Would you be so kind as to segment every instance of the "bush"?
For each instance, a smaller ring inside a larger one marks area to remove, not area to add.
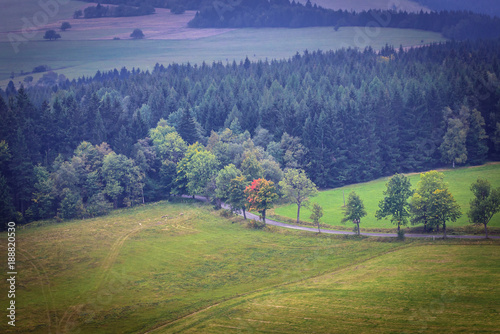
[[[36,67],[35,67],[32,72],[34,73],[38,73],[45,72],[49,70],[49,67],[46,65],[40,65]]]
[[[71,28],[71,24],[68,22],[63,22],[61,25],[60,29],[63,31],[67,30],[67,29]]]
[[[135,30],[131,33],[130,37],[132,37],[134,39],[143,39],[145,36],[142,31],[141,29],[133,29]]]
[[[44,33],[46,34],[42,37],[45,39],[52,40],[56,40],[62,37],[61,36],[61,35],[55,32],[57,31],[54,30],[48,30]]]
[[[247,223],[247,228],[252,229],[262,229],[266,226],[263,222],[254,220],[249,220]]]
[[[220,216],[226,218],[231,218],[235,215],[234,214],[231,210],[224,209],[220,211]]]

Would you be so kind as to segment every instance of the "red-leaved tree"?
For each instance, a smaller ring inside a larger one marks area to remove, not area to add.
[[[273,182],[261,178],[253,180],[251,185],[247,186],[245,190],[249,204],[251,210],[257,210],[261,215],[263,223],[265,224],[266,210],[272,208],[274,202],[278,197],[275,187]]]

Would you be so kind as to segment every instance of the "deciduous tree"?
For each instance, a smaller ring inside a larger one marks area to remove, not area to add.
[[[314,203],[311,211],[312,211],[310,218],[314,221],[312,222],[318,226],[318,231],[320,234],[320,219],[322,218],[323,214],[323,209],[319,204],[315,203]]]
[[[273,182],[263,179],[255,179],[245,190],[249,204],[251,210],[252,209],[258,211],[261,215],[264,226],[266,223],[266,210],[267,210],[273,207],[273,202],[278,199],[278,196]]]
[[[143,39],[145,36],[141,29],[136,28],[130,35],[131,38],[136,39]]]
[[[340,221],[343,223],[350,221],[356,224],[356,230],[358,235],[360,235],[360,230],[359,226],[361,218],[367,215],[363,202],[359,196],[353,191],[348,195],[348,200],[344,209],[344,218]]]
[[[241,172],[232,163],[219,171],[215,180],[216,184],[215,196],[222,201],[226,201],[230,198],[231,184],[231,180],[241,176]]]
[[[470,200],[470,211],[468,212],[468,216],[472,224],[480,224],[484,225],[485,233],[485,237],[488,238],[488,232],[487,225],[493,216],[500,211],[500,188],[491,189],[490,183],[484,179],[479,179],[474,183],[472,184],[470,188],[474,195],[474,198]]]
[[[55,32],[57,31],[54,30],[50,30],[46,31],[43,37],[45,39],[52,40],[56,40],[62,37],[61,36],[61,35]]]
[[[432,226],[430,208],[430,204],[432,200],[432,194],[438,189],[442,189],[446,188],[444,181],[444,174],[434,170],[420,174],[420,180],[417,185],[417,188],[410,200],[410,207],[411,221],[412,225],[423,224],[424,226],[424,231],[435,226]]]
[[[460,210],[460,206],[456,202],[452,195],[447,188],[443,189],[438,189],[432,193],[429,208],[429,212],[431,219],[431,224],[435,226],[443,226],[443,238],[447,238],[446,223],[449,221],[455,222],[462,214]]]
[[[238,176],[230,181],[229,196],[227,202],[231,207],[233,211],[241,210],[245,220],[246,218],[246,211],[248,204],[247,196],[245,190],[248,185],[247,179],[243,176]]]
[[[400,226],[406,226],[409,220],[410,215],[409,212],[409,207],[408,198],[413,195],[413,191],[409,179],[402,174],[395,174],[389,181],[387,184],[387,189],[383,192],[385,196],[379,203],[379,208],[376,212],[376,217],[378,220],[390,216],[392,223],[397,225],[399,233],[400,229]]]
[[[303,203],[310,197],[316,196],[318,191],[315,184],[308,178],[306,174],[303,170],[293,169],[288,169],[284,174],[283,180],[278,183],[284,193],[286,198],[294,202],[298,206],[297,211],[297,225],[300,221],[300,210]]]

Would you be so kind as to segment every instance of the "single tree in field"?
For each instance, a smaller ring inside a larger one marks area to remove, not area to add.
[[[145,36],[141,29],[137,29],[137,27],[130,35],[131,38],[136,39],[143,39]]]
[[[361,218],[367,215],[364,205],[362,201],[358,195],[353,191],[349,194],[347,203],[344,209],[344,217],[341,222],[344,223],[350,221],[357,225],[357,234],[360,235],[360,230],[359,226]]]
[[[410,212],[412,225],[420,224],[424,224],[424,232],[429,228],[439,228],[440,224],[435,220],[431,211],[431,206],[434,199],[434,193],[439,189],[447,189],[447,185],[444,181],[444,174],[434,170],[420,174],[420,180],[417,185],[417,188],[410,200]]]
[[[386,196],[379,203],[379,208],[376,212],[376,218],[379,220],[391,216],[391,222],[397,225],[399,233],[401,226],[406,226],[410,216],[408,198],[413,195],[413,191],[411,188],[411,184],[408,178],[401,174],[395,174],[389,181],[387,184],[387,189],[382,193]]]
[[[47,31],[46,31],[44,36],[42,37],[45,39],[52,40],[56,40],[62,37],[61,36],[61,35],[55,32],[57,31],[53,30],[49,30]]]
[[[484,224],[485,233],[485,237],[488,238],[488,234],[487,225],[493,216],[500,211],[500,188],[492,189],[490,184],[487,180],[479,179],[471,185],[471,190],[475,197],[470,202],[470,211],[467,213],[471,223],[479,225],[480,224]]]
[[[319,204],[315,203],[314,203],[312,208],[312,212],[310,216],[310,218],[314,221],[312,222],[318,226],[318,231],[320,234],[320,219],[322,218],[323,214],[323,209]]]
[[[282,189],[285,197],[297,204],[298,208],[297,213],[297,223],[301,222],[300,221],[300,210],[303,203],[310,197],[316,196],[318,191],[314,183],[308,178],[306,174],[303,170],[293,169],[289,169],[284,173],[283,180],[279,182],[279,185]]]
[[[245,193],[245,190],[248,185],[247,179],[243,176],[238,176],[230,181],[229,196],[227,202],[231,207],[233,211],[241,210],[245,220],[246,218],[246,211],[248,203],[247,196]]]
[[[62,23],[60,28],[62,31],[66,31],[66,30],[71,28],[71,24],[68,22],[66,21]]]
[[[274,202],[278,197],[275,187],[273,182],[261,178],[253,181],[251,185],[247,186],[245,190],[249,204],[250,208],[258,211],[261,215],[264,226],[266,223],[265,219],[266,217],[266,210],[272,208]]]
[[[429,205],[429,211],[432,225],[438,226],[443,225],[443,238],[447,238],[446,229],[446,223],[449,221],[455,222],[462,214],[460,210],[460,206],[456,202],[456,201],[446,187],[445,189],[436,189],[431,196],[431,201]]]

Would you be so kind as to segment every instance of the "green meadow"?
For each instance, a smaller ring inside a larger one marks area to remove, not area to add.
[[[346,201],[350,191],[355,191],[363,201],[368,215],[361,220],[360,228],[388,229],[394,227],[389,220],[376,220],[375,213],[378,208],[378,204],[384,196],[382,191],[386,190],[386,184],[389,178],[382,178],[370,182],[351,185],[330,190],[321,191],[318,196],[311,199],[311,203],[318,203],[323,207],[324,215],[321,222],[333,226],[342,226],[340,221],[343,217],[343,206],[344,194]],[[448,184],[450,191],[460,206],[463,214],[461,218],[454,223],[446,224],[451,227],[463,227],[469,225],[467,214],[469,207],[469,202],[473,195],[469,186],[479,178],[487,179],[491,183],[492,187],[500,187],[500,164],[489,164],[484,166],[450,169],[442,171],[444,175],[444,179]],[[297,205],[284,205],[274,209],[274,214],[291,219],[296,218],[297,212]],[[488,226],[491,227],[500,227],[500,213],[492,218]],[[301,210],[301,220],[306,221],[310,221],[309,217],[311,213],[309,209],[305,208]],[[408,175],[414,189],[415,189],[420,178],[419,174]],[[345,224],[350,229],[352,224]]]
[[[4,320],[0,324],[1,333],[63,333],[68,332],[91,333],[135,333],[149,330],[226,300],[286,283],[296,282],[344,267],[402,247],[399,243],[356,240],[293,232],[278,229],[261,231],[247,229],[241,218],[223,219],[209,207],[194,202],[182,203],[161,202],[145,206],[116,211],[105,217],[61,223],[35,222],[25,228],[19,227],[17,231],[17,255],[16,328],[10,328]],[[6,292],[0,296],[1,305],[8,303]],[[4,291],[8,290],[4,279],[0,287]],[[1,233],[0,237],[6,241],[7,233]],[[2,255],[6,246],[2,243]]]
[[[209,206],[187,200],[178,202],[163,202],[116,211],[105,217],[60,223],[38,222],[17,229],[16,324],[15,329],[2,320],[0,328],[1,333],[157,333],[306,332],[328,333],[335,332],[393,332],[427,330],[437,333],[444,330],[469,332],[474,329],[489,331],[499,327],[499,278],[500,242],[491,240],[469,241],[434,241],[416,240],[398,242],[393,239],[334,236],[272,228],[261,230],[249,230],[241,217],[223,218]],[[7,305],[7,293],[0,296],[0,304]],[[9,290],[4,279],[0,286],[3,291]],[[5,232],[0,237],[6,241]]]
[[[500,271],[497,264],[500,259],[498,245],[450,244],[438,244],[412,247],[394,251],[349,267],[296,283],[234,299],[167,326],[154,333],[240,333],[244,332],[257,333],[481,333],[497,332],[500,325],[500,286],[496,283],[500,277]]]

